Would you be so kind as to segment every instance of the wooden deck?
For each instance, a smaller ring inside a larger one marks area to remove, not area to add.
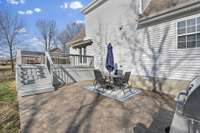
[[[126,102],[122,103],[116,101],[96,94],[87,90],[82,87],[92,83],[90,82],[79,82],[69,86],[65,86],[54,92],[37,95],[26,97],[19,97],[19,105],[21,125],[22,133],[145,133],[165,133],[165,127],[169,125],[173,116],[175,106],[175,102],[173,101],[173,97],[165,95],[156,94],[151,92],[145,91]]]

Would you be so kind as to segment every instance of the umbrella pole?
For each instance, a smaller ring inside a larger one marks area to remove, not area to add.
[[[109,71],[109,90],[111,86],[111,73]]]
[[[111,73],[109,71],[109,80],[111,84]]]

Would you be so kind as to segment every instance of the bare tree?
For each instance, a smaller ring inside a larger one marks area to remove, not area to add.
[[[14,64],[13,60],[14,48],[16,47],[14,47],[17,41],[17,37],[21,32],[19,31],[23,28],[23,24],[17,16],[14,16],[4,11],[0,11],[0,43],[3,45],[7,45],[9,49],[9,53],[11,62],[12,73],[14,70]]]
[[[36,25],[38,29],[39,30],[41,35],[44,42],[45,50],[48,51],[49,51],[53,44],[54,44],[53,42],[55,39],[57,31],[56,24],[57,23],[53,20],[46,20],[40,19],[42,20],[38,20],[36,23]]]
[[[67,52],[69,48],[68,49],[67,43],[71,41],[76,35],[80,33],[81,30],[84,30],[84,24],[70,23],[71,24],[67,24],[65,29],[61,32],[60,33],[57,38],[58,38],[58,39],[62,45],[63,51],[66,52]]]

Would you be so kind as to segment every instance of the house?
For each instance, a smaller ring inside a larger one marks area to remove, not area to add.
[[[105,71],[105,61],[108,43],[112,43],[113,47],[115,62],[119,64],[124,71],[131,71],[132,73],[131,79],[134,86],[149,89],[157,90],[172,94],[176,94],[177,91],[184,88],[191,79],[200,74],[200,9],[200,0],[94,0],[81,11],[85,14],[86,22],[86,37],[92,40],[93,44],[87,47],[87,51],[89,55],[94,56],[94,62],[95,68]]]
[[[85,34],[85,28],[81,28],[80,32],[75,36],[72,39],[68,44],[70,48],[70,54],[78,55],[80,56],[79,59],[79,63],[85,63],[89,62],[87,60],[88,53],[87,51],[89,50],[87,50],[90,45],[92,45],[92,43],[93,43],[91,39],[86,39]]]
[[[10,59],[5,57],[1,57],[3,58],[0,58],[0,65],[9,65],[10,63]]]
[[[88,39],[85,38],[85,29],[83,26],[80,31],[77,35],[72,38],[72,39],[68,44],[70,47],[70,54],[76,54],[86,56],[87,54],[87,47],[92,44],[92,40]]]
[[[59,48],[52,48],[54,49],[50,49],[49,52],[51,52],[62,53],[63,51]]]

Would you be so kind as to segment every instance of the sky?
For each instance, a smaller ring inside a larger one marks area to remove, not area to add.
[[[65,28],[66,24],[74,22],[80,23],[84,23],[84,16],[81,12],[81,8],[82,8],[87,5],[90,1],[91,0],[0,0],[0,10],[5,10],[5,11],[10,13],[11,14],[18,15],[20,19],[22,19],[23,22],[25,27],[23,32],[25,33],[22,37],[24,41],[19,45],[16,46],[16,49],[31,50],[42,51],[44,47],[43,47],[41,42],[38,40],[39,36],[39,33],[35,25],[37,20],[40,19],[55,20],[56,22],[58,31],[62,31]],[[8,54],[8,48],[4,45],[0,45],[0,56],[7,56]]]
[[[57,24],[58,30],[62,30],[68,22],[69,23],[73,22],[77,22],[81,23],[84,22],[84,17],[82,13],[80,12],[81,8],[88,4],[91,0],[0,0],[0,9],[6,10],[7,11],[13,14],[18,14],[19,16],[23,21],[25,25],[26,29],[26,31],[32,34],[37,34],[37,30],[35,26],[36,21],[39,19],[47,19],[51,20],[51,19],[55,20]]]

